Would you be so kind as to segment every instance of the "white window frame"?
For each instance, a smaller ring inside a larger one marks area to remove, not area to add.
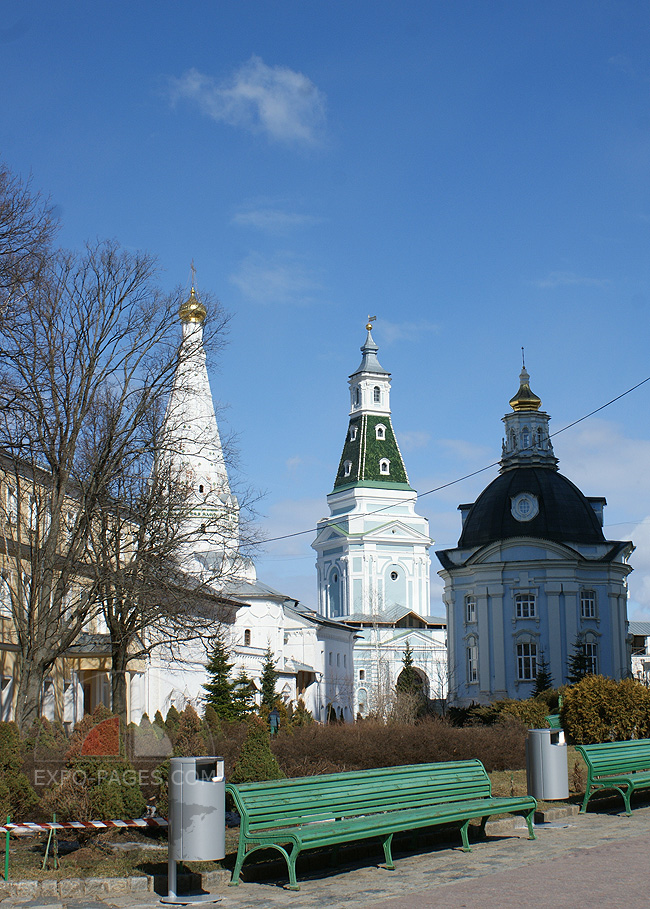
[[[586,619],[592,619],[596,618],[596,605],[597,601],[596,592],[594,589],[585,589],[580,591],[580,600],[581,618]]]
[[[477,601],[475,595],[469,594],[464,597],[465,613],[465,622],[469,624],[477,622]]]
[[[589,673],[594,675],[598,674],[598,642],[589,640],[583,642],[582,647],[584,655],[590,666]]]
[[[377,424],[375,428],[376,440],[385,440],[386,436],[386,426],[383,424]]]
[[[470,637],[467,642],[466,653],[466,662],[467,680],[468,684],[477,684],[479,681],[478,654],[478,644],[475,637]]]
[[[373,388],[373,403],[381,403],[381,389],[378,385]]]
[[[352,461],[348,460],[347,459],[344,463],[344,477],[348,477],[351,475],[352,469]]]
[[[390,475],[390,460],[385,458],[380,460],[379,464],[380,470],[380,475]]]
[[[517,670],[517,680],[521,682],[527,682],[534,681],[537,675],[538,652],[537,645],[534,641],[522,641],[516,644]]]
[[[528,619],[537,617],[536,602],[537,598],[535,594],[526,592],[516,594],[514,598],[515,602],[515,617],[518,619]]]

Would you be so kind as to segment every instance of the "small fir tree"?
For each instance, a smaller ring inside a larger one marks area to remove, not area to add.
[[[396,684],[396,691],[417,694],[422,694],[422,681],[413,664],[413,653],[409,643],[407,642],[402,661],[403,667]]]
[[[228,721],[239,719],[238,714],[233,703],[234,685],[230,678],[232,666],[228,659],[228,653],[222,637],[218,635],[215,638],[206,669],[210,680],[202,686],[206,692],[205,700],[215,711],[220,719]]]
[[[550,666],[542,650],[537,665],[537,672],[535,680],[535,685],[532,696],[536,697],[553,688],[553,678],[550,672]]]
[[[182,757],[201,756],[206,754],[206,746],[202,722],[193,706],[189,703],[180,715],[179,729],[174,745],[174,756]]]
[[[180,723],[180,714],[176,707],[172,704],[169,709],[165,721],[165,730],[170,740],[174,742],[178,734]]]
[[[238,759],[229,778],[234,783],[239,783],[281,779],[285,777],[270,749],[270,739],[268,727],[261,717],[251,717],[248,723],[248,731]]]
[[[232,700],[233,710],[238,720],[244,719],[253,712],[255,706],[253,685],[252,681],[242,669],[233,683],[232,694]]]
[[[586,654],[583,642],[577,637],[573,645],[573,653],[570,655],[567,667],[567,679],[569,684],[574,685],[591,673],[591,662]]]
[[[271,647],[269,643],[264,655],[264,661],[260,680],[261,688],[261,700],[262,706],[270,710],[277,704],[276,685],[278,677],[278,673],[275,664]]]

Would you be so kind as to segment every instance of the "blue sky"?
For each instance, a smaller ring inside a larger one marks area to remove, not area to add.
[[[650,375],[647,340],[650,293],[650,4],[644,2],[502,2],[350,0],[220,0],[216,2],[19,2],[5,0],[0,31],[0,158],[50,195],[62,219],[61,241],[74,248],[87,238],[110,237],[159,257],[165,287],[188,282],[193,258],[199,288],[214,293],[233,316],[229,346],[212,371],[213,394],[228,408],[220,421],[239,436],[241,483],[264,491],[260,522],[269,537],[309,529],[324,515],[347,427],[347,376],[357,367],[367,314],[375,314],[380,363],[393,374],[393,420],[413,487],[423,493],[498,460],[506,402],[516,390],[523,345],[532,385],[557,431]],[[606,536],[635,541],[630,614],[650,621],[650,383],[554,440],[561,470],[587,494],[607,496]],[[269,545],[257,561],[261,578],[312,606],[316,605],[312,534]],[[495,474],[494,469],[419,501],[438,549],[454,545],[461,530],[457,504],[472,501]],[[432,613],[443,612],[434,556]]]

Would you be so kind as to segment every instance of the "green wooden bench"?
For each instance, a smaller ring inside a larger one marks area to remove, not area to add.
[[[581,812],[585,812],[589,800],[594,793],[605,790],[616,790],[623,796],[627,816],[631,814],[630,796],[636,789],[650,789],[650,739],[635,740],[576,746],[576,750],[583,756],[588,768],[588,776],[586,790]]]
[[[226,786],[241,817],[239,844],[231,885],[237,885],[244,860],[256,850],[271,847],[280,852],[286,860],[289,877],[289,889],[299,889],[296,879],[296,859],[301,850],[379,837],[383,846],[386,868],[394,869],[391,848],[393,835],[398,832],[443,825],[453,825],[459,827],[464,851],[469,852],[468,827],[471,819],[480,819],[482,834],[489,816],[509,813],[523,816],[526,820],[530,839],[535,839],[532,823],[536,802],[532,797],[510,798],[492,798],[490,780],[481,762],[477,760],[391,767],[282,780]]]

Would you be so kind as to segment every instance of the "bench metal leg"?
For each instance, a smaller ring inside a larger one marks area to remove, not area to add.
[[[525,817],[528,829],[529,835],[529,840],[534,840],[537,838],[533,828],[534,812],[535,809],[532,809]]]
[[[385,867],[389,870],[395,870],[394,863],[392,857],[392,852],[391,848],[392,844],[393,834],[392,833],[382,839],[382,844],[384,852],[385,858]]]
[[[472,850],[469,844],[468,835],[468,829],[470,821],[469,818],[465,823],[461,825],[460,829],[463,845],[463,852],[471,852]]]

